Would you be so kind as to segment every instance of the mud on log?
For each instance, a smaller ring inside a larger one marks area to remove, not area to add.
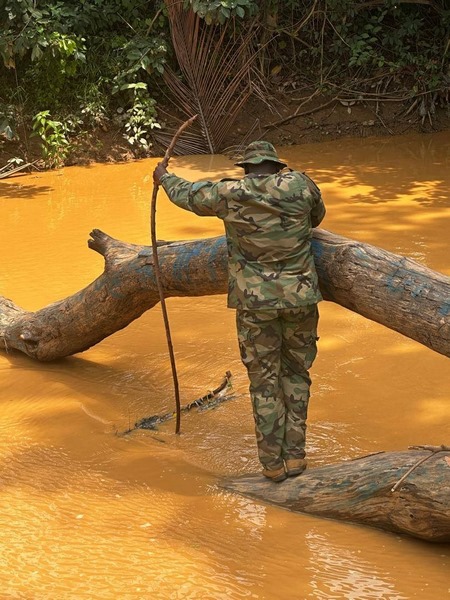
[[[259,475],[241,477],[223,481],[220,487],[296,512],[304,513],[372,526],[433,542],[450,542],[450,447],[439,452],[426,450],[397,452],[384,452],[354,460],[309,470],[297,478],[289,478],[280,484],[276,484]],[[414,465],[418,465],[411,473],[402,479]]]
[[[96,280],[84,289],[69,297],[34,312],[25,311],[9,300],[0,296],[0,349],[18,350],[39,361],[49,361],[84,351],[113,333],[123,328],[157,303],[159,299],[153,265],[151,247],[130,244],[114,239],[97,229],[92,232],[88,246],[105,257],[105,271]],[[450,357],[450,279],[411,260],[369,245],[345,238],[323,230],[314,230],[312,244],[322,292],[324,297],[417,341],[442,354]],[[227,289],[226,241],[221,237],[183,242],[157,242],[165,297],[225,294]]]

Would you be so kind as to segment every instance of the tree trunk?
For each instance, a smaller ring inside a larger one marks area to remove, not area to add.
[[[105,257],[105,272],[84,289],[69,297],[35,312],[27,312],[5,298],[0,297],[0,346],[7,350],[18,350],[40,361],[49,361],[86,350],[114,332],[123,328],[159,301],[150,247],[130,244],[116,240],[98,230],[93,230],[88,246]],[[372,246],[341,237],[323,230],[314,230],[312,244],[322,292],[324,297],[401,333],[444,355],[450,356],[450,282],[449,278],[407,259]],[[169,243],[159,242],[159,258],[166,297],[223,294],[227,291],[227,254],[225,237]]]
[[[439,449],[380,453],[351,461],[309,470],[295,478],[289,478],[278,485],[259,475],[247,476],[223,481],[221,487],[294,511],[368,525],[409,535],[432,542],[450,542],[450,447],[443,446],[446,450],[436,451]],[[410,468],[415,465],[415,469],[402,480]]]

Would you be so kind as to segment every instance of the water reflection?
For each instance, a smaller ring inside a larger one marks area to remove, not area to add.
[[[449,144],[447,134],[443,133],[435,136],[406,136],[402,138],[383,138],[367,140],[345,140],[321,145],[322,150],[320,164],[306,152],[301,158],[303,168],[312,172],[322,184],[332,184],[336,187],[351,188],[349,198],[350,202],[362,202],[370,204],[389,203],[394,201],[407,199],[428,206],[448,206],[448,186]],[[290,152],[287,148],[282,156],[290,158]],[[436,139],[442,140],[442,144],[436,144]],[[294,154],[292,162],[298,162]]]
[[[324,600],[343,598],[350,600],[407,600],[409,596],[403,595],[396,590],[393,573],[387,572],[382,573],[377,566],[358,556],[358,550],[338,546],[335,541],[330,541],[327,536],[312,532],[306,535],[308,547],[315,560],[309,569],[312,574],[311,583],[313,590],[308,597]]]

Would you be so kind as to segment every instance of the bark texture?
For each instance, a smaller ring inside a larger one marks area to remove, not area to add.
[[[159,299],[153,264],[151,247],[130,244],[117,240],[98,230],[93,230],[88,246],[105,257],[105,270],[94,282],[76,294],[34,312],[25,311],[9,300],[0,296],[0,348],[7,350],[18,350],[40,361],[49,361],[84,351],[113,333],[123,328],[157,303]],[[315,230],[313,236],[313,250],[321,288],[324,297],[401,333],[446,356],[450,356],[450,279],[411,260],[369,245],[358,242],[321,230]],[[183,242],[158,242],[158,251],[165,297],[223,294],[227,292],[227,254],[225,237],[221,237]]]
[[[259,475],[247,476],[224,481],[220,487],[294,511],[368,525],[399,533],[403,533],[432,542],[450,542],[450,451],[411,450],[402,452],[385,452],[333,465],[309,470],[295,478],[289,478],[278,485]],[[402,481],[408,470],[423,459],[427,459],[420,464]]]

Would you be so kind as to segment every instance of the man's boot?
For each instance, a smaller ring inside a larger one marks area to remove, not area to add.
[[[278,469],[272,470],[265,469],[261,472],[264,476],[272,481],[277,483],[281,482],[285,480],[287,476],[285,471],[284,466]]]
[[[294,477],[299,475],[304,472],[307,466],[307,462],[306,459],[288,459],[285,461],[286,471],[287,477]]]

